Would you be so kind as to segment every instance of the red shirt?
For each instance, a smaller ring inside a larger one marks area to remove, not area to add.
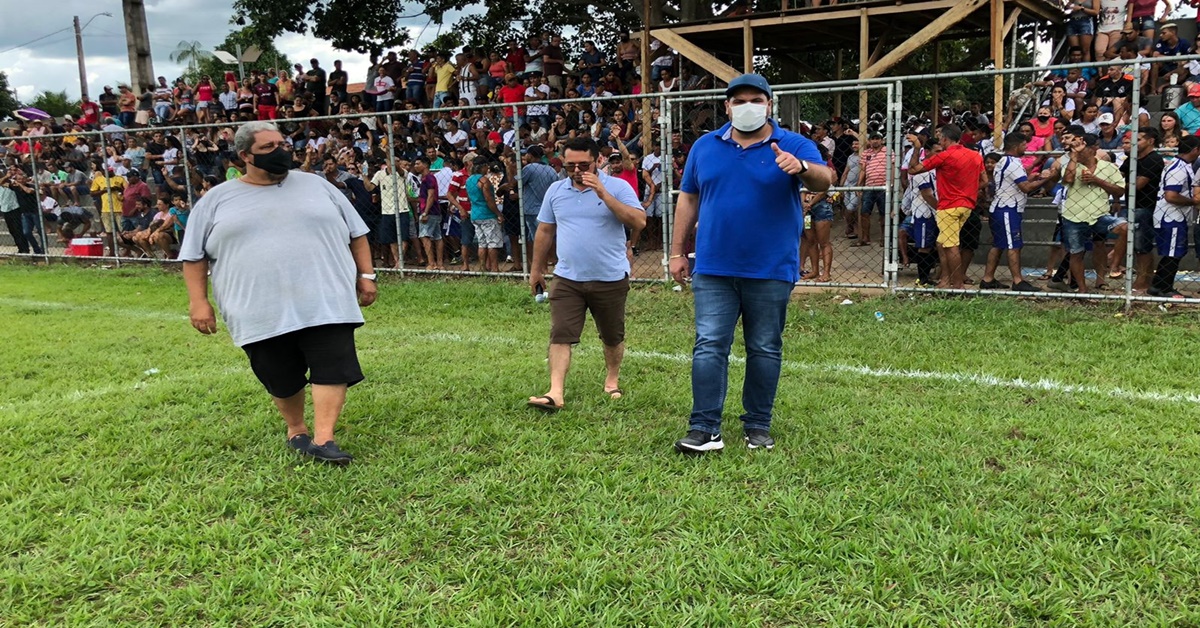
[[[936,183],[938,199],[937,211],[955,208],[975,208],[981,177],[984,171],[983,157],[977,152],[964,147],[960,144],[955,144],[922,162],[923,168],[937,171]]]
[[[638,194],[638,177],[635,170],[628,169],[624,169],[621,171],[612,175],[629,183],[635,194],[640,199],[640,194]]]
[[[454,196],[467,215],[462,218],[467,218],[471,209],[471,203],[466,188],[466,182],[470,175],[467,169],[454,172],[446,194]]]
[[[511,86],[507,85],[501,87],[499,91],[501,102],[506,103],[519,103],[524,101],[526,90],[524,86],[519,84]],[[510,118],[513,114],[513,107],[505,107],[503,110],[503,115]],[[524,107],[518,107],[518,115],[524,115]]]

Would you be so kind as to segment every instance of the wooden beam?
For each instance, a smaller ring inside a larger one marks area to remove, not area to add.
[[[1002,37],[1007,38],[1008,36],[1016,25],[1021,15],[1022,10],[1019,6],[1012,9],[1009,18],[1005,21]]]
[[[888,32],[885,31],[883,35],[881,36],[869,58],[868,66],[875,64],[878,60],[888,40]]]
[[[994,66],[998,71],[1004,68],[1004,40],[1003,27],[1005,22],[1004,15],[1004,0],[991,0],[991,35],[990,48]],[[996,145],[1000,145],[1004,127],[1003,122],[1003,75],[997,73],[994,78],[994,94],[993,123],[994,128],[993,141]]]
[[[866,10],[871,18],[884,18],[890,15],[910,13],[920,11],[939,11],[953,8],[961,4],[960,0],[927,0],[893,5],[877,6],[860,9],[849,9],[834,11],[812,12],[796,15],[750,18],[753,27],[788,25],[816,22],[824,23],[837,20],[853,20],[860,17],[860,11]],[[719,31],[735,31],[742,28],[742,19],[703,24],[697,24],[674,27],[672,30],[681,35]]]
[[[908,56],[986,4],[989,0],[962,0],[955,7],[948,10],[868,68],[864,69],[860,74],[860,78],[877,78],[897,64],[901,60]],[[998,24],[993,22],[993,36],[999,33],[999,29],[1003,26],[1002,21]],[[996,3],[1004,0],[991,0]]]
[[[754,50],[754,40],[753,29],[751,25],[751,20],[747,19],[743,21],[743,57],[744,73],[754,73],[754,62],[753,58]]]
[[[1059,25],[1065,23],[1065,16],[1063,12],[1056,7],[1052,7],[1050,3],[1037,0],[1009,0],[1035,17],[1040,21],[1044,21]]]
[[[870,21],[867,9],[863,7],[860,11],[860,74],[870,69]],[[859,90],[859,138],[864,140],[867,136],[868,108],[868,90]]]
[[[664,44],[677,51],[682,55],[724,82],[728,82],[742,73],[726,64],[707,51],[689,41],[669,28],[661,28],[651,32],[652,36],[657,38]]]

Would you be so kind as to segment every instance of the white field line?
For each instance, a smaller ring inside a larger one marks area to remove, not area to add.
[[[1133,401],[1200,404],[1200,394],[1155,391],[1071,384],[1048,379],[1005,378],[992,375],[830,363],[812,363],[783,360],[783,368],[790,371],[823,374],[830,372],[887,379],[921,380],[1095,397],[1108,397]],[[408,339],[435,343],[458,344],[479,344],[505,346],[523,346],[527,344],[511,337],[437,332],[418,334],[402,334],[365,327],[359,333],[366,336],[383,336],[392,341]],[[99,306],[0,298],[0,306],[97,310],[105,312],[186,320],[186,315],[172,315],[152,310],[116,310]],[[171,377],[153,377],[134,384],[114,385],[88,390],[79,390],[56,396],[57,400],[72,401],[126,391],[149,382],[162,381]],[[627,350],[626,357],[686,364],[691,362],[691,354]],[[43,398],[0,406],[0,410],[8,410],[27,405],[44,403]],[[247,367],[225,369],[226,373],[248,371]],[[744,357],[730,356],[731,363],[744,363]]]

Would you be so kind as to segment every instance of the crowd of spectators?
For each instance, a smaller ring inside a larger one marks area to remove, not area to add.
[[[20,124],[0,145],[0,209],[20,253],[44,250],[38,213],[61,244],[86,233],[102,236],[111,255],[170,257],[185,234],[189,207],[212,187],[241,175],[245,166],[231,148],[235,121],[274,120],[293,150],[294,167],[323,175],[344,193],[372,228],[371,239],[379,266],[522,271],[521,234],[530,244],[545,188],[566,175],[560,155],[564,141],[587,136],[601,143],[601,166],[632,184],[649,216],[645,231],[630,233],[630,256],[662,247],[663,179],[667,168],[680,180],[692,140],[723,123],[722,112],[712,108],[669,136],[671,160],[664,157],[659,126],[647,129],[651,144],[643,146],[643,99],[619,97],[641,94],[641,46],[627,35],[607,53],[588,41],[577,51],[563,51],[559,37],[544,33],[496,50],[390,52],[373,61],[367,82],[352,84],[338,61],[327,74],[316,58],[304,67],[253,73],[242,83],[228,74],[217,88],[207,76],[193,86],[179,79],[172,88],[164,78],[138,96],[123,85],[82,106],[79,116]],[[1154,124],[1148,110],[1132,111],[1130,66],[1115,64],[1102,74],[1080,69],[1051,73],[1028,87],[1044,90],[1035,109],[1015,98],[999,121],[979,103],[944,108],[936,115],[910,117],[905,128],[927,127],[925,139],[950,122],[961,128],[961,143],[996,163],[1019,162],[1031,196],[1044,196],[1064,206],[1071,193],[1061,171],[1073,150],[1095,146],[1095,158],[1128,171],[1128,157],[1152,140],[1155,154],[1163,147],[1169,164],[1183,137],[1200,132],[1200,86],[1189,83],[1200,67],[1145,58],[1133,71],[1147,71],[1187,90],[1189,101]],[[922,256],[912,240],[914,201],[926,196],[903,169],[909,158],[898,159],[884,146],[883,114],[876,113],[860,139],[858,121],[836,117],[794,129],[813,139],[838,175],[840,187],[881,188],[803,195],[809,228],[804,239],[805,279],[831,281],[833,219],[845,217],[844,238],[857,248],[872,245],[872,214],[879,216],[878,242],[881,246],[889,175],[902,183],[906,229],[900,234],[902,263]],[[712,87],[711,77],[697,75],[666,46],[652,42],[650,95]],[[1096,262],[1099,284],[1126,271],[1109,239],[1095,247],[1109,252]],[[1026,138],[1019,155],[1006,155],[1006,146],[993,144],[997,123]],[[998,184],[993,169],[981,184],[979,218],[987,219]],[[1056,253],[1044,278],[1068,289],[1087,289],[1060,272]],[[1146,255],[1145,235],[1158,227],[1144,222],[1137,227],[1138,256]],[[1157,171],[1139,155],[1138,188]],[[1123,212],[1123,197],[1111,193],[1106,211],[1115,216]],[[1169,24],[1155,28],[1161,44],[1175,36]],[[1122,61],[1138,60],[1118,41],[1113,45]],[[1130,147],[1130,129],[1143,128],[1143,141]],[[1150,271],[1139,268],[1138,288],[1146,290]],[[1072,48],[1070,61],[1084,61],[1086,48]],[[934,280],[931,267],[919,274],[922,283]],[[1012,119],[1026,109],[1032,116],[1015,124]],[[173,125],[206,123],[182,130]]]

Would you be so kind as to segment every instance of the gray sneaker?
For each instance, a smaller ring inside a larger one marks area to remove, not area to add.
[[[1069,286],[1066,282],[1060,281],[1051,280],[1047,285],[1047,289],[1062,292],[1066,292],[1070,290]]]
[[[762,448],[770,450],[775,446],[775,442],[767,430],[757,429],[751,429],[745,431],[744,440],[749,449],[755,449]]]

